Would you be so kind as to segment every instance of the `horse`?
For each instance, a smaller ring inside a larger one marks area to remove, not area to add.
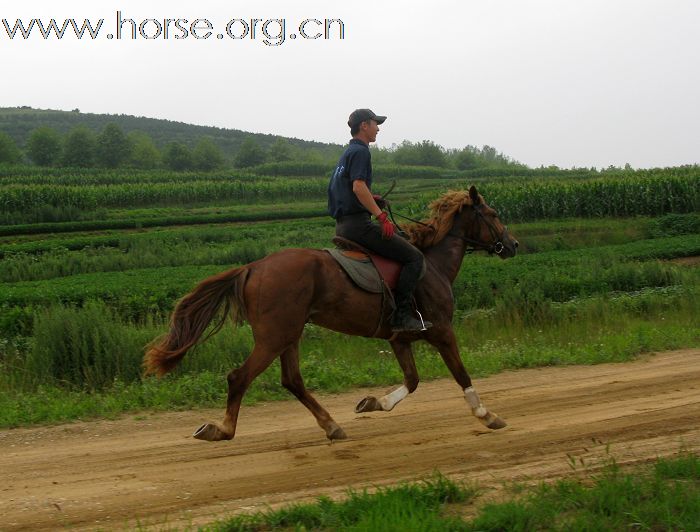
[[[144,358],[144,373],[161,376],[174,369],[189,349],[198,343],[213,320],[220,317],[205,339],[219,331],[229,316],[234,325],[248,321],[254,337],[254,349],[242,365],[228,374],[228,396],[223,424],[205,423],[194,432],[193,438],[208,441],[230,440],[234,438],[242,399],[251,382],[279,356],[281,363],[281,382],[311,413],[330,441],[347,438],[346,434],[306,388],[299,367],[299,344],[305,324],[309,323],[350,335],[381,338],[389,341],[404,377],[402,385],[381,398],[366,397],[357,404],[355,412],[389,411],[417,388],[419,380],[411,344],[421,339],[435,347],[462,391],[473,415],[489,429],[501,429],[507,424],[482,403],[461,360],[452,324],[454,306],[452,288],[467,249],[483,249],[504,259],[516,255],[518,241],[510,235],[494,211],[473,186],[467,191],[450,191],[430,204],[431,216],[427,222],[407,225],[405,229],[408,239],[424,253],[426,269],[415,291],[416,305],[433,325],[428,330],[394,333],[389,326],[390,309],[382,302],[383,295],[364,291],[356,286],[327,251],[315,249],[284,249],[257,261],[206,278],[177,303],[170,320],[169,332],[149,343]]]

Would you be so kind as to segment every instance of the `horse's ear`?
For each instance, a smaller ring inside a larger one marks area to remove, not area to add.
[[[475,186],[472,185],[469,190],[469,195],[473,205],[478,205],[482,202],[481,201],[479,194]]]

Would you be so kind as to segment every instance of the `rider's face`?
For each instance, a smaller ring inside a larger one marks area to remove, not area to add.
[[[370,119],[362,123],[362,129],[365,131],[368,142],[375,142],[377,134],[379,131],[379,126],[375,120]]]

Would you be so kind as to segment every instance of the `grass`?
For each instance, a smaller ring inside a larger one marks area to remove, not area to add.
[[[57,236],[0,244],[0,281],[7,283],[45,280],[82,274],[169,266],[220,265],[251,262],[284,247],[327,247],[333,231],[332,223],[328,218],[308,219],[302,221],[266,222],[199,227],[184,227],[134,232],[108,232],[101,234],[76,234],[67,239]],[[544,234],[540,236],[527,236],[528,243],[523,252],[571,249],[603,243],[599,231],[581,229],[576,233],[569,232],[564,246],[560,235]],[[632,236],[628,229],[607,232],[604,243],[623,243],[644,237],[639,228]]]
[[[229,268],[237,263],[255,259],[270,249],[264,233],[257,239],[251,237],[237,245],[214,244],[208,248],[189,249],[187,241],[176,243],[159,253],[156,246],[143,242],[134,249],[134,256],[140,256],[144,264],[161,262],[159,267],[70,274],[89,265],[121,269],[134,265],[127,252],[93,253],[82,262],[76,263],[57,257],[41,266],[23,265],[20,270],[28,269],[46,275],[65,269],[66,277],[0,284],[0,306],[6,309],[0,319],[0,330],[6,334],[15,329],[32,329],[21,309],[26,306],[38,308],[56,303],[82,305],[91,298],[106,301],[124,318],[143,320],[148,317],[170,313],[176,300],[202,279]],[[517,300],[529,304],[535,298],[561,302],[573,298],[616,291],[631,291],[649,287],[697,283],[698,271],[663,262],[657,259],[700,255],[700,235],[679,236],[636,241],[625,244],[523,255],[506,261],[484,256],[469,256],[464,262],[453,289],[457,306],[465,310],[494,307],[500,299]],[[303,228],[290,228],[289,239],[304,239]],[[196,263],[176,266],[164,265],[171,259],[175,262],[187,261]],[[13,263],[5,258],[8,276]],[[195,264],[214,260],[217,264]],[[274,235],[268,240],[274,243]]]
[[[602,473],[589,475],[587,479],[564,479],[552,484],[542,484],[516,500],[484,506],[476,519],[464,526],[463,530],[485,531],[508,530],[520,531],[531,530],[679,530],[689,531],[700,529],[700,459],[694,453],[681,453],[678,457],[657,460],[652,468],[624,471],[612,459]]]
[[[161,381],[140,379],[140,365],[145,343],[166,331],[168,315],[175,301],[202,278],[285,246],[328,246],[329,218],[226,226],[191,226],[139,232],[88,232],[70,235],[3,237],[1,246],[0,280],[7,281],[0,288],[0,424],[5,427],[115,416],[125,412],[224,406],[226,373],[243,361],[253,347],[250,327],[228,328],[191,352],[173,375]],[[700,254],[699,215],[677,214],[654,218],[578,219],[523,223],[511,228],[530,249],[507,262],[479,255],[467,257],[453,289],[458,311],[454,322],[465,364],[473,376],[485,376],[505,369],[564,364],[582,364],[629,360],[642,352],[700,345],[698,327],[700,270],[669,264],[658,259]],[[401,381],[402,375],[386,342],[343,336],[308,325],[302,344],[302,370],[308,387],[316,391],[335,392],[357,386],[390,385]],[[291,397],[281,386],[277,362],[256,380],[246,397],[246,403]],[[416,346],[418,368],[423,379],[449,376],[441,359],[427,344]],[[119,217],[130,213],[180,216],[187,208],[124,210]],[[264,215],[270,205],[240,206],[241,211]],[[216,214],[217,206],[200,208],[204,215]]]
[[[478,492],[475,488],[456,483],[438,473],[431,478],[415,483],[386,488],[380,488],[372,493],[366,491],[347,491],[347,499],[337,502],[323,496],[313,504],[298,504],[274,511],[268,511],[246,516],[240,516],[203,528],[211,532],[238,532],[276,529],[289,530],[334,530],[377,531],[419,531],[457,530],[461,524],[458,518],[444,515],[442,510],[446,504],[462,503],[472,500]]]
[[[557,531],[580,530],[698,530],[700,521],[700,460],[695,453],[681,452],[678,456],[658,460],[651,466],[622,470],[611,457],[602,472],[589,472],[581,478],[566,478],[553,483],[524,489],[512,500],[482,506],[473,520],[460,519],[458,509],[474,503],[479,493],[478,488],[457,483],[437,473],[432,478],[419,482],[378,489],[373,493],[348,490],[345,500],[334,501],[322,496],[315,503],[294,505],[221,520],[199,530],[217,532],[273,530],[305,530],[402,531],[406,530],[429,531],[519,531],[538,530]]]
[[[225,406],[227,372],[241,363],[253,347],[250,327],[226,328],[187,355],[175,373],[159,381],[152,377],[141,381],[139,374],[144,343],[163,331],[163,324],[153,323],[137,328],[114,319],[108,307],[97,304],[81,310],[56,307],[47,311],[37,328],[42,333],[28,346],[16,346],[10,341],[0,344],[0,428],[103,417],[144,410],[168,410]],[[666,350],[700,345],[700,328],[695,318],[700,312],[700,300],[696,290],[677,287],[573,301],[524,320],[520,315],[496,309],[463,314],[454,321],[463,361],[473,377],[482,377],[508,369],[543,366],[627,361],[644,352]],[[336,392],[360,386],[394,385],[402,381],[402,374],[386,342],[342,335],[308,325],[302,341],[301,370],[308,388],[317,392]],[[291,399],[291,395],[281,387],[278,361],[257,378],[244,398],[247,405],[264,400]],[[414,347],[419,374],[423,380],[450,376],[446,367],[433,348],[421,342]]]
[[[30,213],[43,219],[54,220],[38,223],[0,225],[0,237],[14,237],[18,235],[33,235],[49,233],[68,233],[82,231],[143,229],[141,228],[181,225],[190,225],[235,222],[249,222],[280,219],[307,218],[326,214],[321,204],[309,207],[304,203],[298,207],[290,206],[276,209],[274,205],[249,205],[250,208],[218,209],[213,213],[197,214],[186,213],[172,216],[153,214],[137,217],[127,215],[122,218],[112,218],[101,216],[107,213],[106,209],[97,211],[87,220],[74,220],[85,213],[81,210],[58,207],[44,207],[42,211],[49,211],[38,214]],[[17,216],[7,216],[14,221],[18,220]]]

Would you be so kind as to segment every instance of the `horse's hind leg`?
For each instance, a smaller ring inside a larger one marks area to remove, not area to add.
[[[390,342],[400,366],[404,374],[404,384],[398,388],[378,399],[372,396],[368,396],[358,402],[355,408],[356,413],[375,411],[390,411],[402,400],[410,393],[412,393],[417,387],[419,379],[410,342],[399,341],[394,341]]]
[[[329,440],[340,439],[345,439],[347,436],[341,427],[337,425],[330,415],[315,399],[306,389],[299,368],[299,357],[298,342],[285,350],[281,356],[281,368],[282,372],[281,379],[282,385],[288,390],[312,413],[320,427],[326,432],[326,435]]]
[[[430,331],[426,338],[428,342],[437,348],[441,356],[455,379],[462,388],[464,392],[466,400],[471,409],[473,414],[482,424],[491,429],[499,429],[505,427],[506,423],[496,414],[486,409],[473,387],[471,379],[466,370],[461,360],[455,336],[452,328],[441,328],[433,327]]]
[[[229,440],[234,438],[237,421],[243,396],[254,379],[268,367],[281,351],[256,344],[251,354],[240,368],[232,370],[227,376],[228,388],[227,408],[222,426],[212,423],[207,423],[199,427],[193,434],[193,438],[209,441]]]

